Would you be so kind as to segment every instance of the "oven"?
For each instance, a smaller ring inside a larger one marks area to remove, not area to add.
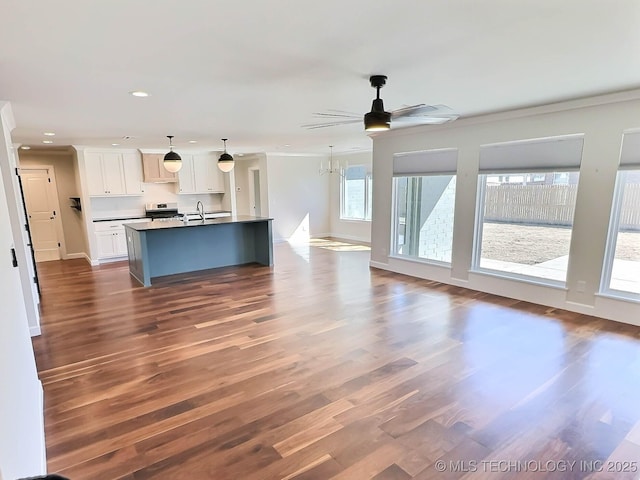
[[[160,219],[170,219],[174,218],[178,216],[178,208],[176,202],[168,202],[166,203],[150,203],[145,205],[145,210],[146,216],[152,220],[152,221]]]

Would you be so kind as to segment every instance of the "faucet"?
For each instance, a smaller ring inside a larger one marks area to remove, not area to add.
[[[205,214],[203,205],[201,201],[198,201],[196,205],[196,208],[198,213],[203,221],[205,221]]]

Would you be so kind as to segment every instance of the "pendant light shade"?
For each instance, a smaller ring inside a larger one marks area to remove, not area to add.
[[[223,172],[230,172],[234,167],[234,160],[231,155],[227,153],[226,148],[226,141],[229,140],[225,138],[221,140],[223,140],[224,144],[224,153],[219,157],[218,164],[218,168]]]
[[[180,170],[182,166],[182,162],[181,158],[179,154],[173,151],[172,140],[173,136],[168,136],[170,143],[170,151],[164,156],[163,165],[166,170],[172,173],[176,173]]]

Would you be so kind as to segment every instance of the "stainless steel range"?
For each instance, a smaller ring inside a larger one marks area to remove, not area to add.
[[[146,216],[152,219],[152,221],[158,219],[169,219],[178,216],[178,208],[176,202],[171,202],[167,203],[150,203],[145,205],[145,210]]]

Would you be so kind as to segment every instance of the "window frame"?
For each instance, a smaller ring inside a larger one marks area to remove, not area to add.
[[[370,200],[373,186],[372,183],[372,170],[370,165],[364,164],[356,164],[352,165],[348,165],[342,168],[340,174],[340,220],[343,221],[366,222],[371,222],[372,216],[372,206]],[[362,167],[365,169],[364,186],[364,217],[350,217],[346,215],[346,187],[345,183],[347,179],[347,170],[353,167]]]
[[[422,257],[415,255],[397,253],[398,247],[398,197],[397,192],[399,179],[409,179],[410,182],[413,179],[425,177],[450,177],[456,180],[456,187],[454,203],[454,214],[452,226],[452,243],[451,247],[453,250],[453,235],[455,231],[455,224],[456,220],[455,213],[455,203],[458,194],[457,187],[457,172],[449,173],[435,172],[433,173],[410,174],[404,175],[397,175],[392,178],[392,197],[391,234],[390,245],[391,249],[389,257],[402,260],[422,263],[450,268],[452,267],[453,259],[453,251],[451,261],[446,261]],[[405,231],[405,242],[406,240],[406,229]]]
[[[479,172],[476,197],[476,207],[474,225],[473,246],[470,273],[489,275],[501,278],[521,281],[526,283],[566,289],[568,270],[567,270],[564,281],[520,273],[511,272],[484,267],[480,266],[482,251],[482,245],[484,229],[484,217],[486,201],[486,191],[487,177],[494,175],[488,172]],[[572,168],[561,169],[560,168],[552,172],[565,172],[570,173],[576,170]],[[513,172],[517,174],[534,174],[542,170],[525,171]],[[569,245],[573,236],[573,221],[572,223]]]
[[[640,165],[636,168],[620,169],[617,171],[606,242],[605,250],[603,258],[603,266],[598,295],[606,296],[638,302],[640,302],[640,294],[633,292],[611,288],[611,283],[613,272],[613,266],[617,244],[625,190],[627,185],[626,178],[627,172],[632,171],[636,171],[640,172]]]

